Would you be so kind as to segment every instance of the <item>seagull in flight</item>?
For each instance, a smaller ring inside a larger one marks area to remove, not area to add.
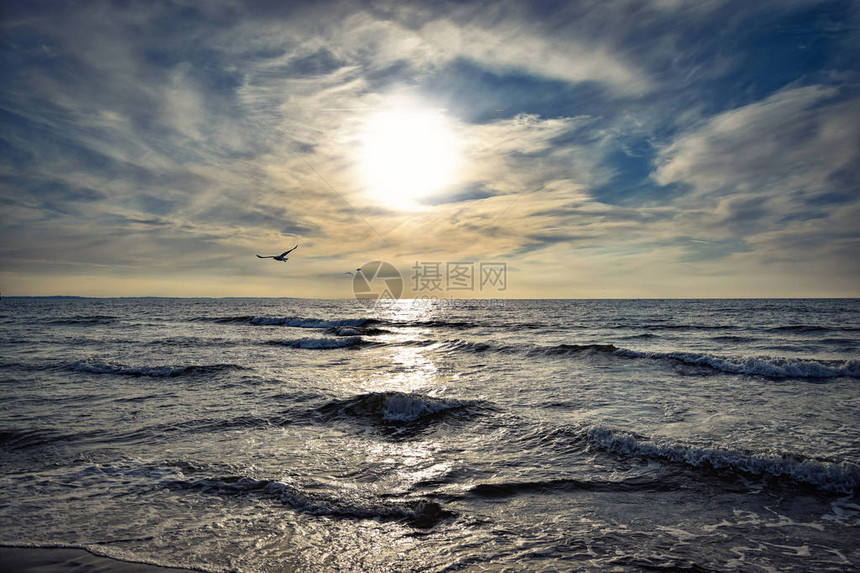
[[[262,259],[270,258],[278,261],[285,262],[289,259],[285,256],[289,254],[289,253],[295,250],[300,245],[296,245],[295,247],[286,251],[279,255],[273,256],[262,256],[258,254],[256,256]]]
[[[354,270],[356,274],[361,272],[361,267],[360,267]],[[346,272],[343,274],[353,276],[353,272]]]

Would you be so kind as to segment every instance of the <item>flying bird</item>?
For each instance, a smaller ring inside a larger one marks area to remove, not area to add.
[[[360,267],[354,270],[356,274],[361,272],[361,267]],[[346,272],[343,274],[353,276],[353,272]]]
[[[289,253],[295,250],[300,245],[296,245],[295,247],[286,251],[279,255],[271,256],[262,256],[258,254],[256,256],[262,259],[270,258],[278,261],[285,262],[289,259],[285,256],[289,254]]]

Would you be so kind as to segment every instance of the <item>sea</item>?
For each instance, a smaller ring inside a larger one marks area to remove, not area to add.
[[[860,571],[860,299],[768,300],[397,300],[368,305],[355,300],[253,299],[102,299],[5,297],[0,305],[0,545],[20,547],[73,547],[121,560],[218,572],[345,571],[663,571],[812,572]]]

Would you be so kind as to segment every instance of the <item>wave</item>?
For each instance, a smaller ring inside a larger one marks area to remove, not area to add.
[[[803,333],[822,332],[827,332],[832,329],[818,325],[783,325],[785,326],[773,327],[766,330],[770,332],[799,332]]]
[[[843,325],[835,326],[824,326],[816,324],[794,324],[790,325],[785,325],[766,329],[767,332],[782,333],[790,332],[805,333],[838,332],[860,332],[860,327]]]
[[[735,374],[755,375],[773,378],[795,378],[822,379],[842,377],[860,377],[860,360],[840,361],[821,361],[794,359],[759,357],[726,357],[702,353],[674,352],[644,352],[625,349],[616,349],[612,354],[629,358],[643,358],[659,360],[670,360],[694,366],[705,367],[720,372]]]
[[[304,328],[368,327],[374,325],[384,325],[400,328],[445,328],[459,330],[476,328],[483,325],[476,322],[432,319],[402,320],[379,318],[339,318],[329,319],[294,316],[279,317],[246,315],[236,316],[204,317],[193,318],[192,321],[201,321],[225,324],[249,324],[259,326],[283,326]],[[543,325],[511,324],[506,326],[516,329],[526,328],[531,329],[543,328]]]
[[[746,452],[715,447],[705,447],[682,444],[660,439],[652,439],[630,432],[593,426],[576,430],[575,434],[582,435],[590,445],[608,453],[640,457],[648,459],[678,463],[699,468],[727,469],[731,471],[760,476],[785,477],[799,483],[810,485],[831,492],[851,494],[860,483],[860,466],[849,462],[838,463],[804,458],[787,454],[780,455],[758,452]]]
[[[104,315],[84,315],[82,316],[78,316],[54,319],[48,321],[48,324],[57,325],[83,325],[104,324],[108,324],[116,322],[118,318],[114,316]]]
[[[343,499],[315,492],[304,491],[292,485],[272,480],[259,480],[244,476],[226,476],[218,478],[208,479],[173,481],[167,486],[178,489],[193,489],[212,494],[225,495],[259,495],[276,499],[295,510],[310,515],[350,519],[385,521],[398,521],[417,528],[427,529],[433,527],[442,521],[455,516],[454,512],[444,509],[439,503],[423,499],[398,501],[382,501],[371,499],[362,499],[357,495]]]
[[[537,346],[529,344],[522,344],[510,345],[491,342],[482,342],[459,339],[452,339],[441,342],[435,342],[437,350],[455,352],[463,352],[476,354],[490,352],[507,354],[516,353],[524,353],[530,356],[547,356],[592,353],[612,353],[619,349],[611,344],[560,344],[552,346]]]
[[[381,321],[392,326],[405,327],[436,328],[446,328],[458,330],[475,328],[481,326],[475,322],[463,321],[453,321],[434,319],[428,320],[394,321]]]
[[[203,317],[196,317],[188,319],[192,322],[213,322],[219,324],[239,324],[248,323],[255,317],[252,315],[240,315],[238,316]]]
[[[490,343],[470,341],[459,339],[453,339],[439,343],[436,349],[443,351],[458,351],[470,353],[482,353],[490,351],[505,351],[509,347],[494,345]]]
[[[321,328],[344,327],[360,327],[369,323],[370,319],[357,318],[353,319],[339,319],[333,320],[297,317],[252,317],[249,322],[253,325],[258,326],[284,326],[298,328]]]
[[[392,391],[363,394],[343,400],[335,400],[321,407],[319,411],[325,414],[340,416],[345,415],[370,419],[377,422],[392,424],[406,424],[434,419],[456,410],[468,409],[474,407],[477,403],[451,399],[438,398],[425,395]]]
[[[278,317],[247,315],[239,315],[238,316],[198,317],[189,319],[193,322],[199,321],[223,324],[248,324],[256,326],[283,326],[299,328],[314,328],[359,327],[378,322],[374,319],[364,318],[325,319],[295,316]]]
[[[555,346],[535,348],[529,351],[529,355],[548,355],[546,356],[591,353],[611,353],[615,352],[619,349],[612,344],[602,344],[597,343],[593,344],[560,344]]]
[[[380,323],[398,327],[431,328],[435,328],[455,330],[467,330],[471,329],[484,328],[496,330],[502,329],[507,331],[540,330],[559,326],[545,323],[534,323],[503,321],[496,320],[479,322],[467,321],[432,319],[401,321],[392,321],[380,319]],[[568,324],[563,327],[569,329],[582,327]]]
[[[286,340],[276,340],[268,341],[266,344],[287,346],[292,348],[305,349],[326,350],[360,346],[368,343],[359,336],[349,336],[351,337],[333,338],[319,338],[307,337],[298,339]]]
[[[92,359],[84,359],[70,365],[70,369],[77,372],[147,377],[174,377],[195,374],[215,374],[227,371],[247,370],[247,368],[233,364],[187,365],[134,366],[108,362],[103,362]]]
[[[624,491],[656,492],[677,490],[677,485],[668,481],[642,477],[638,477],[619,481],[603,480],[585,480],[566,478],[538,481],[506,482],[495,482],[478,484],[468,489],[467,493],[474,496],[496,498],[510,497],[522,494],[547,493],[579,491],[615,492]]]
[[[109,442],[130,444],[141,442],[149,444],[156,442],[168,442],[173,440],[175,434],[202,434],[206,436],[210,436],[217,433],[239,429],[265,429],[288,426],[294,422],[293,418],[283,414],[274,414],[267,416],[245,415],[228,418],[200,418],[128,428],[122,428],[122,432],[109,436]]]
[[[734,325],[714,324],[684,324],[662,323],[651,323],[647,324],[633,323],[617,323],[607,327],[613,329],[631,330],[630,329],[653,331],[651,330],[684,330],[699,331],[722,330],[728,331],[737,329],[738,327]]]
[[[71,441],[82,438],[98,435],[100,433],[95,431],[70,434],[64,433],[54,429],[46,428],[36,429],[11,429],[0,431],[0,446],[13,450],[19,450],[37,447],[67,441]]]
[[[435,345],[435,349],[444,352],[460,352],[473,354],[492,353],[512,354],[523,353],[529,356],[585,356],[598,354],[611,355],[623,358],[671,361],[709,369],[718,373],[752,375],[774,378],[827,379],[843,377],[860,378],[860,360],[821,360],[793,358],[726,356],[693,352],[663,352],[639,351],[616,346],[610,343],[595,343],[581,344],[565,343],[549,346],[539,346],[525,343],[513,344],[503,344],[455,338],[443,341],[410,341],[396,343],[402,345]],[[721,337],[725,340],[742,341],[742,337]]]
[[[366,333],[366,331],[355,327],[350,327],[339,326],[335,327],[331,327],[326,329],[326,333],[336,336],[360,336]]]
[[[710,337],[710,341],[721,342],[746,342],[744,343],[755,342],[761,339],[754,337],[743,336],[737,335],[721,335],[719,336]]]

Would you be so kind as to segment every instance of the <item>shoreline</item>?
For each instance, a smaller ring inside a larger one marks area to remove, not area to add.
[[[7,573],[164,573],[200,573],[200,571],[184,568],[175,568],[122,560],[97,555],[84,549],[74,548],[52,548],[0,546],[0,568]]]

